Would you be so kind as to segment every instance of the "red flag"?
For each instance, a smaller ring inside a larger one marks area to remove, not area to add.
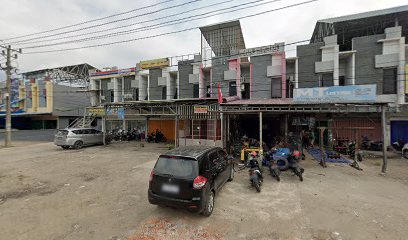
[[[222,92],[221,93],[220,83],[218,83],[218,102],[220,105],[223,101]]]

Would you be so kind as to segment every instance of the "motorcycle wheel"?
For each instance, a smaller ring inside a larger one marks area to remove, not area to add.
[[[300,174],[297,176],[299,176],[299,180],[303,182],[303,177],[302,173],[298,173]]]
[[[404,158],[407,159],[408,159],[408,150],[404,150],[403,155]]]
[[[254,183],[255,189],[256,187],[257,192],[261,192],[260,184],[258,181]]]
[[[273,169],[272,171],[272,175],[275,179],[276,178],[277,181],[280,181],[280,174],[278,170]]]

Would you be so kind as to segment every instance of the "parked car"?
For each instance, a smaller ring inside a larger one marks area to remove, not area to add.
[[[402,149],[402,154],[404,158],[408,159],[408,143],[406,143]]]
[[[174,149],[159,157],[150,175],[148,194],[148,199],[151,204],[187,209],[193,212],[198,212],[205,216],[210,216],[214,208],[214,198],[218,193],[227,181],[232,181],[234,177],[234,170],[232,158],[228,157],[227,153],[219,147],[197,146],[188,146]]]
[[[64,149],[68,149],[71,147],[75,149],[80,149],[84,146],[103,144],[103,132],[92,128],[68,128],[66,129],[62,129],[58,131],[54,138],[54,145],[60,146]],[[110,138],[106,136],[106,143],[110,143]]]

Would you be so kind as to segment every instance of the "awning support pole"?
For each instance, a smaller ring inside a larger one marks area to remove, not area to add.
[[[263,131],[262,125],[263,125],[262,121],[263,119],[262,112],[259,112],[259,126],[260,142],[260,150],[259,152],[260,160],[264,159],[263,158],[263,142],[262,129]]]
[[[382,106],[381,117],[382,130],[383,146],[383,150],[382,148],[383,154],[383,162],[382,169],[381,173],[384,174],[386,173],[387,167],[387,147],[385,143],[386,137],[386,109],[385,105]]]

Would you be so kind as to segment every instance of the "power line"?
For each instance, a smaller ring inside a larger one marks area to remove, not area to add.
[[[179,19],[172,20],[167,22],[160,23],[133,29],[117,32],[102,35],[86,38],[73,40],[62,42],[46,44],[42,45],[25,47],[25,49],[40,48],[51,46],[64,45],[62,44],[76,43],[81,42],[101,39],[118,36],[125,35],[137,32],[148,31],[160,28],[165,27],[176,25],[183,23],[194,21],[223,14],[230,13],[255,7],[280,1],[283,0],[274,0],[250,6],[244,6],[251,4],[264,1],[265,0],[258,0],[254,1],[225,8],[200,14],[194,16],[190,16]],[[217,13],[213,12],[223,11],[225,10],[230,10],[228,11]],[[239,9],[231,10],[234,8],[238,8]]]
[[[22,38],[35,35],[51,32],[56,31],[67,28],[69,28],[82,25],[89,23],[98,21],[114,17],[127,14],[130,13],[140,10],[153,7],[164,4],[166,3],[176,1],[174,0],[166,0],[155,4],[142,7],[130,10],[130,11],[123,12],[107,16],[91,20],[82,22],[75,24],[65,26],[48,30],[34,33],[23,35],[18,36],[1,40],[0,41],[16,39]]]
[[[34,54],[45,53],[58,52],[75,50],[88,48],[92,48],[96,47],[113,45],[115,44],[131,42],[146,39],[154,38],[162,36],[170,35],[174,34],[189,31],[194,30],[198,27],[190,27],[192,28],[187,28],[180,30],[163,33],[149,36],[132,39],[117,41],[116,42],[104,43],[79,47],[67,48],[63,49],[51,50],[43,51],[31,52],[27,52],[24,54]],[[308,1],[307,1],[290,5],[261,12],[244,16],[230,21],[239,20],[256,16],[261,15],[272,12],[290,8],[318,1],[320,0],[310,0]]]
[[[168,7],[145,13],[134,16],[129,17],[115,20],[104,23],[94,25],[77,29],[73,30],[66,31],[59,33],[52,34],[47,36],[48,37],[56,36],[61,35],[68,33],[76,32],[84,30],[93,28],[107,25],[119,22],[126,21],[130,19],[136,18],[153,14],[161,12],[167,10],[183,6],[197,2],[202,1],[204,0],[193,0],[188,2]],[[28,40],[34,40],[44,38],[42,37],[34,37],[36,38],[25,39]],[[14,44],[18,43],[18,41],[16,42],[10,42],[6,44]]]
[[[21,40],[18,45],[22,45],[38,43],[46,42],[51,41],[55,41],[63,39],[72,38],[94,34],[108,31],[113,30],[115,30],[132,26],[146,23],[164,19],[176,16],[184,15],[184,14],[207,8],[209,8],[215,6],[220,5],[231,2],[236,0],[226,0],[228,1],[224,1],[197,8],[174,14],[168,15],[161,17],[130,24],[111,28],[101,30],[90,32],[80,34],[61,37],[51,39],[35,41]],[[49,38],[46,36],[42,37],[45,38]]]

